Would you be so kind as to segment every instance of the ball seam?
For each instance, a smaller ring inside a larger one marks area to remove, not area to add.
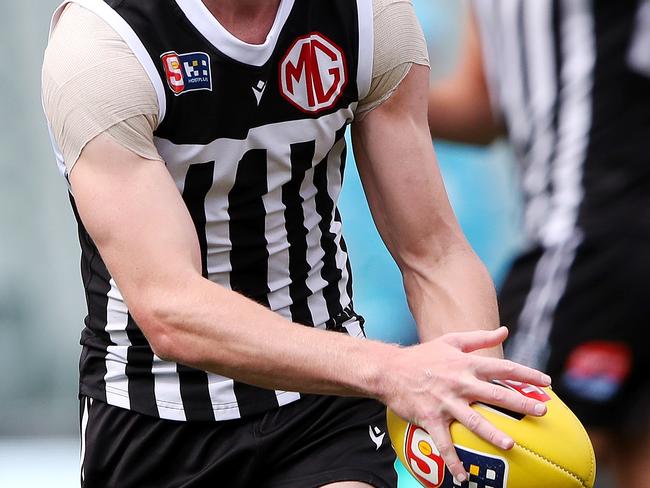
[[[516,443],[518,447],[539,458],[545,461],[560,470],[564,472],[574,479],[578,481],[583,488],[588,488],[585,480],[579,477],[577,474],[573,473],[560,465],[545,457],[520,444]]]
[[[586,430],[581,422],[578,422],[580,426],[580,430],[587,442],[591,449],[592,456],[589,456],[590,466],[589,478],[595,476],[595,457],[593,454],[593,446],[591,442],[590,438]]]

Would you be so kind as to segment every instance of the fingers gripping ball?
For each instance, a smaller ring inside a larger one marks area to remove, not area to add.
[[[544,417],[526,416],[481,404],[476,404],[472,407],[488,420],[513,438],[516,445],[509,451],[502,450],[484,441],[456,421],[451,426],[451,435],[458,454],[469,476],[469,480],[459,485],[447,470],[431,437],[421,428],[400,418],[389,409],[388,414],[388,428],[393,446],[401,462],[422,485],[431,488],[592,488],[595,480],[595,458],[591,443],[582,425],[572,412],[549,388],[543,389],[515,382],[507,382],[507,386],[537,400],[546,402],[548,410]]]

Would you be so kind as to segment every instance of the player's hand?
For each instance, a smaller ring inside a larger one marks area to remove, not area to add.
[[[507,336],[507,329],[502,327],[493,331],[479,331],[447,334],[433,341],[402,349],[390,359],[382,401],[398,415],[422,427],[430,434],[452,475],[461,482],[467,479],[467,475],[453,445],[449,429],[451,422],[457,420],[478,436],[502,449],[511,449],[514,444],[513,439],[490,423],[470,406],[474,402],[487,403],[527,415],[540,416],[546,414],[546,406],[542,403],[492,383],[492,380],[512,380],[542,387],[549,386],[552,379],[543,373],[507,360],[481,356],[471,352],[500,345]]]

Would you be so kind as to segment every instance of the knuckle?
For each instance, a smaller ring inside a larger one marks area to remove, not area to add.
[[[475,412],[471,413],[466,420],[466,424],[469,429],[473,432],[474,432],[478,429],[481,424],[481,418],[479,414]]]
[[[504,369],[507,374],[511,375],[515,373],[518,367],[518,365],[510,360],[506,360],[504,365]]]
[[[472,389],[472,385],[471,378],[464,375],[459,375],[453,379],[455,390],[458,396],[465,397]]]
[[[464,471],[464,467],[462,463],[459,459],[453,459],[455,460],[450,460],[450,462],[448,463],[450,471],[453,473],[459,473]]]
[[[430,434],[441,454],[442,454],[452,446],[451,439],[446,429],[435,429],[435,428],[430,431]]]
[[[417,411],[413,417],[413,418],[417,424],[427,429],[430,424],[435,421],[434,416],[431,412],[425,411]]]
[[[458,341],[458,336],[454,333],[449,333],[442,335],[438,340],[452,346],[456,346]]]
[[[500,402],[504,401],[506,392],[506,390],[502,387],[498,385],[492,385],[491,388],[491,396],[492,400],[496,402]]]
[[[466,368],[471,372],[474,374],[481,370],[481,363],[478,358],[474,356],[469,355],[465,357],[466,364]]]
[[[440,453],[444,456],[443,457],[448,459],[456,456],[456,452],[454,447],[452,443],[447,441],[445,441],[445,443],[441,446],[439,446]]]
[[[429,412],[423,416],[423,422],[426,422],[427,426],[430,428],[434,426],[439,425],[441,422],[441,418],[439,414],[435,412]]]
[[[439,409],[440,407],[439,413],[440,417],[444,416],[451,416],[451,413],[454,409],[455,399],[450,396],[442,399],[439,404]]]
[[[435,409],[429,409],[422,412],[420,417],[422,420],[422,422],[426,422],[427,426],[431,428],[432,427],[436,427],[444,424],[444,421],[442,409],[439,406]]]
[[[449,378],[449,382],[450,390],[451,388],[454,392],[458,393],[462,392],[463,386],[464,388],[463,380],[460,375],[457,374],[452,376]]]
[[[488,441],[492,444],[497,444],[497,442],[499,437],[497,431],[494,429],[490,429],[487,434],[486,436]]]
[[[467,386],[471,384],[473,378],[468,369],[466,361],[462,361],[458,363],[457,373],[452,377],[452,383],[459,392],[462,392]]]
[[[502,443],[502,440],[501,440],[503,436],[500,431],[496,430],[498,429],[493,429],[490,434],[490,442],[494,445],[498,445],[501,447]]]

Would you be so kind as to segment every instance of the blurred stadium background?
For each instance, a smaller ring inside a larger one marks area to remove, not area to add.
[[[60,0],[25,0],[18,2],[3,2],[0,41],[9,62],[0,74],[2,84],[0,130],[0,288],[0,478],[0,487],[78,487],[77,365],[79,350],[78,341],[84,314],[83,295],[78,271],[79,253],[75,227],[63,183],[54,164],[40,103],[40,69],[50,16]],[[518,243],[518,199],[512,162],[506,148],[499,145],[484,149],[438,144],[437,151],[453,206],[473,246],[487,265],[498,284]],[[355,273],[356,308],[365,315],[370,336],[406,344],[415,341],[415,330],[406,306],[399,274],[372,224],[354,165],[350,164],[341,206]],[[415,0],[416,9],[426,32],[434,77],[439,77],[451,69],[458,51],[459,29],[465,12],[465,3],[458,0]],[[399,488],[417,486],[403,472]]]

